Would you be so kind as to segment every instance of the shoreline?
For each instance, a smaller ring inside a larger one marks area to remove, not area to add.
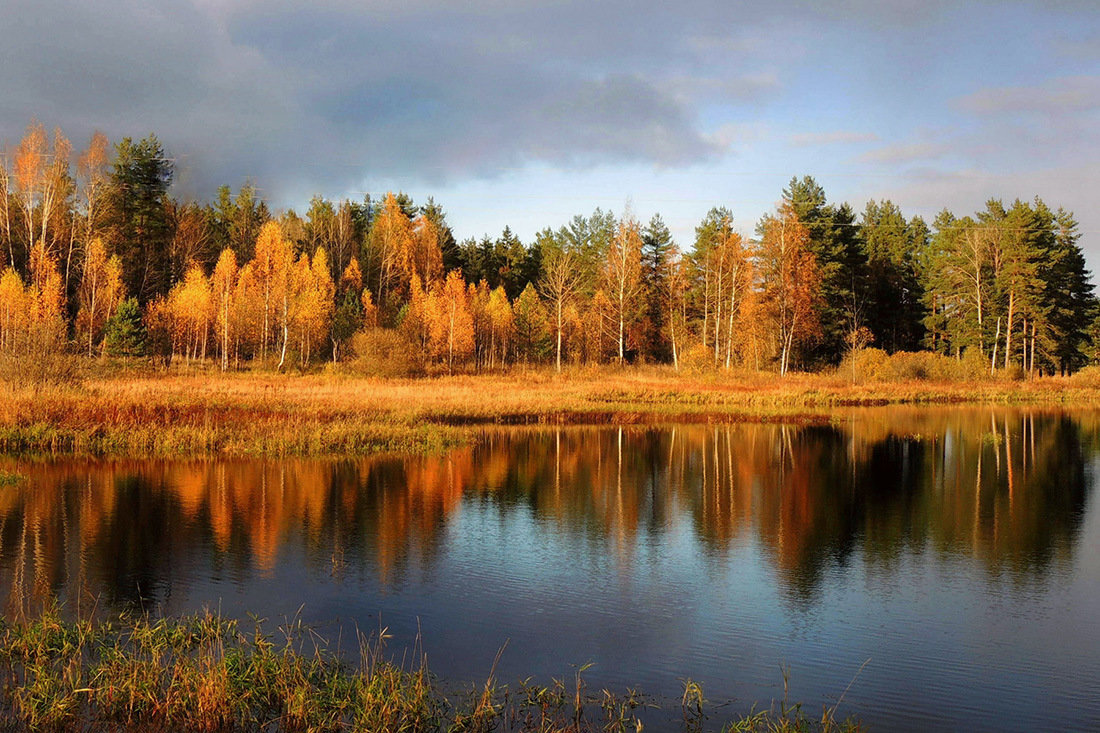
[[[392,452],[431,453],[466,444],[481,427],[499,425],[620,425],[773,422],[800,425],[827,424],[844,411],[864,407],[915,406],[1100,407],[1100,384],[1077,377],[1048,377],[1031,381],[853,383],[836,375],[798,374],[785,377],[759,373],[684,375],[657,366],[566,371],[514,371],[504,374],[396,379],[369,378],[337,373],[293,375],[258,372],[179,371],[174,373],[127,372],[111,375],[101,368],[78,383],[34,389],[0,388],[0,455],[33,454],[172,457],[205,456],[353,456]]]

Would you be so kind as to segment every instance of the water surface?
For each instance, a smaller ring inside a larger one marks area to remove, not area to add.
[[[496,430],[478,444],[443,455],[352,460],[7,460],[2,467],[30,477],[20,486],[0,489],[0,601],[9,617],[57,600],[72,614],[133,609],[173,615],[209,607],[244,619],[250,611],[276,621],[298,614],[333,638],[386,627],[395,653],[421,635],[433,671],[455,684],[484,680],[500,647],[508,642],[497,671],[502,679],[571,677],[574,665],[594,664],[585,674],[591,686],[636,687],[671,701],[687,677],[700,682],[722,718],[783,696],[781,665],[789,668],[791,695],[813,712],[845,695],[840,708],[880,730],[977,730],[1100,729],[1100,517],[1091,494],[1100,447],[1098,415],[1034,410],[890,410],[852,411],[828,426],[753,425]],[[658,712],[646,729],[664,725]]]

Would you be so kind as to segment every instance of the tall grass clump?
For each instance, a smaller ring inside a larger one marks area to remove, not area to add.
[[[316,632],[293,620],[268,633],[262,620],[246,624],[208,611],[171,620],[124,616],[100,622],[66,620],[56,606],[33,618],[0,626],[0,730],[21,731],[111,730],[268,731],[281,733],[333,731],[413,733],[444,731],[479,733],[497,731],[634,733],[643,729],[642,711],[657,704],[632,689],[623,694],[589,689],[583,674],[589,666],[576,667],[572,676],[541,685],[525,680],[511,686],[498,683],[494,666],[483,686],[452,693],[428,672],[426,657],[418,647],[409,658],[396,663],[385,650],[386,631],[358,639],[358,658],[349,663]],[[785,703],[780,710],[753,714],[720,728],[725,731],[858,731],[856,723],[837,723],[828,709],[820,720],[811,720]],[[670,704],[668,721],[686,731],[702,731],[707,719],[702,689],[688,682],[679,708]]]

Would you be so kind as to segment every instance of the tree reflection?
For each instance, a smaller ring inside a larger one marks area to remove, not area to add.
[[[58,598],[75,608],[95,597],[108,606],[154,609],[169,604],[174,584],[195,575],[248,578],[272,574],[285,554],[320,576],[373,573],[384,587],[401,587],[410,564],[431,568],[448,543],[448,529],[466,505],[508,517],[522,513],[585,553],[605,553],[626,569],[638,562],[639,542],[655,542],[687,523],[699,551],[723,559],[742,547],[759,548],[771,561],[778,585],[797,602],[812,603],[830,571],[843,569],[854,557],[890,573],[906,555],[930,552],[976,559],[990,576],[1026,581],[1071,558],[1089,490],[1087,463],[1097,451],[1096,417],[1029,410],[856,410],[828,426],[801,427],[765,424],[603,428],[511,429],[488,432],[475,446],[429,457],[382,457],[353,461],[266,460],[246,461],[8,461],[5,467],[31,476],[24,485],[0,491],[0,587],[12,615]]]

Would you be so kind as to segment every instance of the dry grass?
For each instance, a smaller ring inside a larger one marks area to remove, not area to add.
[[[296,375],[202,371],[165,373],[126,371],[117,374],[91,373],[79,384],[31,389],[5,388],[0,403],[0,450],[152,455],[237,454],[356,454],[384,451],[434,451],[458,444],[474,434],[467,426],[483,424],[574,424],[762,421],[823,422],[851,406],[949,403],[1059,405],[1100,405],[1100,381],[1089,374],[1079,378],[1047,378],[1031,381],[930,382],[917,381],[858,384],[838,375],[793,375],[783,378],[768,374],[745,373],[684,376],[665,368],[602,368],[556,372],[515,370],[507,374],[406,379],[365,378],[336,373]]]

